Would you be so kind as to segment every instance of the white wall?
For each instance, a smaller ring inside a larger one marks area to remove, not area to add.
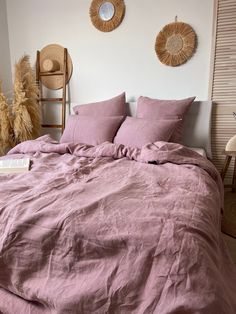
[[[10,97],[12,92],[12,83],[11,64],[10,56],[9,41],[8,26],[7,21],[7,17],[6,4],[5,0],[0,0],[0,81],[2,81],[2,88],[4,93],[6,97]]]
[[[172,98],[178,98],[196,95],[198,99],[205,100],[208,95],[208,88],[211,42],[213,6],[214,0],[125,0],[126,8],[126,13],[122,24],[112,32],[108,33],[99,32],[92,24],[89,15],[89,7],[92,1],[84,0],[7,0],[11,58],[12,65],[25,53],[29,54],[34,62],[36,55],[36,51],[51,43],[57,43],[67,47],[72,58],[74,66],[74,70],[70,85],[72,102],[85,102],[109,98],[125,90],[129,101],[134,99],[141,94],[153,97]],[[157,59],[154,48],[155,40],[158,33],[165,24],[172,22],[177,14],[179,20],[190,24],[196,32],[198,37],[198,47],[194,56],[185,64],[176,68],[163,65]]]
[[[127,95],[127,101],[134,101],[140,95],[163,98],[182,98],[196,95],[198,100],[206,100],[208,96],[208,85],[210,69],[210,58],[214,0],[125,0],[126,12],[123,22],[118,28],[109,33],[100,32],[92,25],[89,15],[90,0],[7,0],[8,18],[11,58],[12,65],[25,53],[30,55],[33,62],[36,57],[36,51],[51,43],[57,43],[67,47],[73,61],[74,69],[70,84],[71,102],[80,104],[92,101],[97,101],[110,98],[126,90]],[[184,65],[177,67],[169,67],[161,64],[156,56],[154,48],[156,36],[165,24],[173,22],[177,14],[179,21],[189,23],[195,31],[198,37],[198,45],[195,55]]]

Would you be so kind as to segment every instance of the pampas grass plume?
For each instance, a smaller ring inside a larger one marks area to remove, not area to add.
[[[25,55],[19,61],[15,66],[14,98],[12,107],[13,117],[13,125],[16,142],[21,142],[27,140],[34,139],[40,135],[41,123],[41,119],[38,101],[39,90],[36,84],[35,74],[30,65],[29,56]]]

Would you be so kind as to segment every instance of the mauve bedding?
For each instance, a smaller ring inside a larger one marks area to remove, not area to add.
[[[21,174],[0,174],[0,312],[6,314],[89,313],[186,314],[195,313],[218,314],[236,314],[236,277],[235,269],[221,236],[220,227],[222,196],[222,186],[219,175],[211,163],[199,155],[178,144],[159,142],[147,145],[141,149],[133,149],[110,143],[104,143],[98,146],[58,144],[45,135],[37,140],[20,144],[10,152],[10,157],[30,156],[32,163],[31,171]]]

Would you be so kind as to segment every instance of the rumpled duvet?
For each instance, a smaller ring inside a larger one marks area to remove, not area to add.
[[[121,314],[131,313],[140,314],[189,314],[193,313],[220,314],[236,314],[236,271],[221,236],[220,230],[223,190],[219,174],[210,161],[178,144],[159,142],[147,145],[140,149],[134,149],[110,143],[106,143],[96,146],[61,144],[54,141],[47,135],[35,140],[22,143],[11,150],[6,158],[31,157],[31,171],[19,174],[0,174],[0,312],[4,314],[47,314],[51,313],[64,314],[70,313]]]

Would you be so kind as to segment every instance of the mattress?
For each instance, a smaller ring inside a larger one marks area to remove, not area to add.
[[[222,239],[220,228],[223,199],[223,187],[219,174],[213,165],[204,157],[178,144],[161,142],[147,145],[140,150],[110,143],[104,143],[97,146],[60,144],[45,136],[36,140],[23,143],[12,149],[6,158],[30,157],[32,163],[31,170],[22,174],[0,174],[0,312],[5,314],[74,313],[123,313],[156,313],[160,314],[185,313],[232,314],[236,312],[235,292],[236,286],[235,268]]]
[[[199,148],[187,147],[193,151],[197,152],[199,154],[204,157],[207,157],[206,152],[203,148]]]

